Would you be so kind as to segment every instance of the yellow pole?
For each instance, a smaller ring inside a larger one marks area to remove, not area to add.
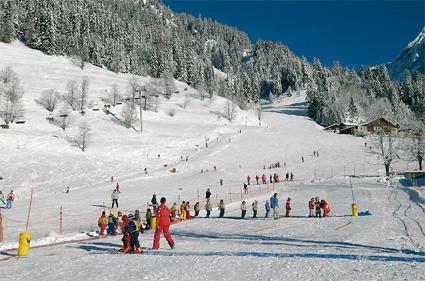
[[[358,215],[358,211],[357,206],[354,202],[352,205],[352,216],[353,216],[357,217]]]
[[[24,233],[20,233],[19,239],[18,256],[27,256],[29,255],[30,245],[30,241],[32,237],[31,233],[25,232]]]

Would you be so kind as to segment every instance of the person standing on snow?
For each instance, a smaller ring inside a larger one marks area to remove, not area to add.
[[[186,219],[191,219],[190,210],[190,205],[189,201],[187,201],[185,206],[186,214]]]
[[[255,178],[256,180],[256,184],[259,185],[259,179],[260,179],[258,175],[257,174]]]
[[[262,176],[262,184],[267,184],[266,180],[266,176],[264,173]]]
[[[206,195],[206,197],[204,197],[208,200],[209,198],[210,200],[211,194],[210,188],[207,188]]]
[[[120,186],[118,182],[116,184],[115,190],[116,189],[119,194],[120,192]]]
[[[122,215],[123,215],[121,210],[119,210],[118,213],[116,220],[117,222],[116,230],[116,234],[122,234],[122,226],[123,222],[122,219]]]
[[[195,216],[196,217],[200,216],[199,215],[200,210],[200,206],[199,202],[196,202],[194,206]]]
[[[273,183],[273,178],[271,174],[269,177],[270,183]]]
[[[116,229],[117,221],[114,215],[114,210],[111,209],[108,217],[107,220],[108,227],[107,232],[108,235],[115,235],[116,233]]]
[[[207,202],[205,206],[206,214],[206,218],[210,218],[210,214],[212,210],[212,205],[210,201],[211,200],[207,200]]]
[[[124,252],[129,253],[140,254],[140,247],[139,238],[138,240],[140,230],[140,226],[137,221],[137,220],[138,219],[131,214],[129,216],[130,222],[129,220],[128,230],[130,237],[130,247],[131,248]]]
[[[268,218],[269,213],[271,209],[270,204],[268,200],[266,200],[265,207],[266,211],[265,218]]]
[[[245,218],[247,208],[246,203],[245,201],[242,201],[240,209],[241,209],[241,217],[242,219]]]
[[[175,201],[170,209],[171,217],[170,216],[171,222],[174,222],[176,218],[177,214],[177,205]]]
[[[13,190],[11,190],[7,197],[6,208],[7,209],[11,209],[12,207],[12,203],[14,200],[14,195]]]
[[[259,201],[255,200],[254,201],[252,204],[253,214],[253,218],[256,218],[257,217],[258,207],[258,202]]]
[[[99,236],[102,238],[105,237],[105,232],[107,221],[106,215],[104,211],[103,211],[101,215],[98,220],[98,225],[100,228]]]
[[[270,200],[270,203],[271,207],[273,210],[273,215],[274,219],[279,219],[279,209],[278,194],[276,193],[275,192],[273,196]]]
[[[322,209],[323,209],[323,217],[327,217],[330,211],[330,209],[329,205],[326,201],[322,199],[320,204]]]
[[[174,249],[175,244],[169,232],[170,222],[169,218],[170,216],[170,212],[169,208],[165,205],[166,201],[166,197],[162,197],[160,200],[161,204],[158,208],[156,216],[157,224],[156,230],[155,232],[153,245],[153,249],[157,250],[160,246],[160,235],[162,231],[171,249]]]
[[[249,186],[250,184],[250,180],[251,178],[248,174],[247,178],[247,182]]]
[[[154,193],[152,197],[151,202],[153,208],[153,212],[155,215],[156,211],[156,206],[158,205],[157,203],[156,194]]]
[[[225,200],[221,199],[219,205],[218,204],[219,214],[219,218],[223,218],[224,216],[225,210],[225,206],[224,201]]]
[[[121,240],[123,242],[123,246],[121,250],[122,251],[126,253],[130,252],[131,248],[130,245],[131,239],[130,235],[128,231],[129,224],[129,220],[127,215],[123,215],[122,219],[123,221],[122,228],[122,232],[123,236]]]
[[[112,207],[110,208],[114,208],[114,206],[115,204],[118,209],[118,200],[119,194],[117,190],[115,188],[113,192],[111,195],[112,203]]]
[[[145,219],[146,217],[146,221],[145,230],[149,230],[151,228],[152,212],[150,208],[148,208],[146,212]]]
[[[315,208],[316,212],[315,213],[315,217],[317,217],[321,218],[322,214],[321,216],[321,203],[318,196],[317,198],[316,196],[315,201]]]
[[[285,216],[288,217],[290,216],[291,206],[291,198],[288,197],[287,201],[286,202],[286,212]]]
[[[315,203],[314,198],[311,198],[308,204],[309,208],[309,217],[313,217],[315,216],[314,211],[315,207]]]
[[[219,182],[220,184],[220,186],[223,186],[223,179],[221,177]]]

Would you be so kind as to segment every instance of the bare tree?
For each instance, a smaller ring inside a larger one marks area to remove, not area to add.
[[[175,89],[175,85],[173,76],[172,75],[168,73],[164,73],[162,78],[164,87],[164,94],[163,94],[165,98],[170,99]]]
[[[85,76],[82,81],[81,83],[80,90],[79,105],[79,109],[82,114],[84,114],[84,111],[87,105],[88,93],[89,82],[87,76]]]
[[[18,78],[11,68],[7,68],[1,72],[0,91],[0,117],[6,125],[15,120],[18,116],[23,114],[23,110],[22,108],[21,101],[23,94],[23,90],[21,86]],[[3,83],[5,81],[8,83]]]
[[[36,101],[47,110],[52,113],[56,108],[58,103],[59,97],[59,95],[57,91],[53,89],[47,89],[49,90],[45,90],[41,93],[41,97]]]
[[[113,84],[111,90],[110,94],[110,98],[112,102],[113,106],[115,106],[117,102],[121,100],[120,90],[118,85],[117,84]]]
[[[126,127],[129,128],[132,126],[137,119],[137,110],[135,106],[130,102],[128,102],[123,108],[121,112],[121,115],[123,119],[123,121]]]
[[[423,165],[422,164],[425,157],[425,127],[424,129],[422,124],[416,127],[416,128],[412,133],[410,139],[409,137],[409,142],[408,149],[410,153],[411,158],[409,159],[412,159],[418,162],[418,166],[420,171],[424,170],[423,169]]]
[[[129,92],[132,105],[134,106],[135,102],[136,96],[139,90],[141,90],[141,86],[138,77],[134,76],[132,76],[129,80]]]
[[[74,80],[70,81],[69,81],[66,86],[66,91],[64,97],[63,95],[63,100],[70,106],[72,110],[76,110],[77,109],[78,89],[78,82]]]
[[[386,132],[382,131],[370,136],[369,144],[370,142],[369,152],[373,154],[378,155],[383,161],[385,167],[386,175],[389,176],[390,174],[390,169],[391,165],[396,159],[400,158],[399,153],[401,152],[403,144],[403,139],[400,137],[390,132]]]
[[[88,121],[84,121],[84,122],[80,124],[79,129],[79,133],[77,139],[76,139],[78,147],[83,151],[86,149],[89,143],[90,133],[91,128],[87,122]]]
[[[64,106],[64,107],[60,109],[59,115],[55,117],[54,124],[58,126],[64,130],[72,125],[72,117],[70,116],[71,110],[66,106]]]

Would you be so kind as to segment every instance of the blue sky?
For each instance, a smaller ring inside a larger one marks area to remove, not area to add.
[[[319,58],[323,64],[330,66],[334,60],[339,60],[343,65],[357,69],[362,65],[374,65],[383,63],[393,60],[397,55],[409,42],[415,38],[425,24],[425,1],[419,1],[326,1],[282,1],[270,0],[266,1],[222,0],[163,0],[174,11],[187,13],[206,18],[210,17],[222,23],[233,26],[247,33],[252,42],[261,39],[283,42],[298,55],[307,57],[310,61],[315,57]]]

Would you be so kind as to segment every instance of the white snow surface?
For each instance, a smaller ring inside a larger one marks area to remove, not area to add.
[[[0,244],[0,263],[1,267],[0,280],[291,280],[425,280],[425,207],[420,196],[413,196],[398,185],[396,179],[387,187],[383,178],[383,167],[377,158],[366,153],[364,149],[365,139],[329,133],[305,116],[306,107],[305,96],[297,95],[272,105],[265,106],[260,127],[255,112],[238,110],[237,120],[230,123],[220,116],[225,100],[218,97],[201,101],[197,92],[184,84],[176,82],[179,92],[169,100],[161,99],[159,113],[144,112],[144,133],[124,128],[102,112],[88,111],[86,117],[92,128],[92,138],[86,153],[70,145],[65,137],[76,133],[76,127],[64,131],[46,121],[47,112],[34,102],[42,90],[53,87],[62,91],[67,81],[88,75],[90,82],[90,99],[103,107],[99,99],[114,82],[124,91],[129,76],[112,72],[89,65],[82,71],[68,58],[44,55],[19,43],[5,44],[0,43],[0,69],[10,64],[18,74],[25,89],[24,101],[27,123],[0,131],[0,173],[3,177],[0,187],[5,194],[12,188],[17,194],[12,210],[1,209],[4,229],[4,242]],[[205,204],[204,195],[207,187],[211,188],[213,201],[224,199],[226,203],[225,219],[218,219],[215,207],[211,219],[203,218],[206,212],[202,211],[199,218],[172,225],[171,232],[177,247],[172,251],[162,239],[160,251],[151,250],[153,234],[150,230],[139,236],[144,255],[113,254],[121,245],[120,236],[78,242],[74,240],[96,237],[97,219],[103,209],[102,205],[110,206],[110,195],[117,181],[120,185],[120,209],[127,213],[137,209],[144,211],[153,193],[167,197],[169,205],[180,199]],[[31,186],[34,190],[29,229],[33,236],[32,247],[70,241],[64,244],[31,249],[30,256],[23,258],[15,257],[17,236],[25,229]],[[276,220],[264,218],[264,203],[275,190],[279,195],[282,214],[287,196],[292,198],[292,217]],[[242,196],[250,205],[255,197],[260,203],[259,218],[253,219],[250,207],[247,219],[240,220],[241,187],[247,175],[251,176],[250,194]],[[308,199],[316,196],[327,199],[332,210],[329,218],[308,218]],[[278,173],[282,179],[286,172],[294,173],[295,181],[264,185],[252,184],[256,175]],[[353,192],[360,211],[370,210],[372,216],[351,217],[352,194],[348,175],[352,175]],[[59,211],[61,205],[63,209],[63,234],[59,235]],[[192,97],[186,109],[182,108],[186,91]],[[394,166],[395,171],[410,168],[401,161]],[[280,161],[281,169],[268,169],[270,164]],[[170,109],[177,111],[174,117],[167,116]],[[75,124],[83,118],[75,112]],[[188,161],[181,161],[179,156],[189,156]],[[223,187],[218,184],[220,177],[225,181]],[[110,111],[120,113],[119,105]],[[171,167],[176,167],[177,173],[168,172]],[[313,156],[314,150],[319,151],[320,157]],[[142,76],[141,81],[148,82],[149,78]],[[210,142],[205,148],[205,136]],[[64,193],[69,184],[70,194]],[[109,182],[112,174],[115,182]]]

